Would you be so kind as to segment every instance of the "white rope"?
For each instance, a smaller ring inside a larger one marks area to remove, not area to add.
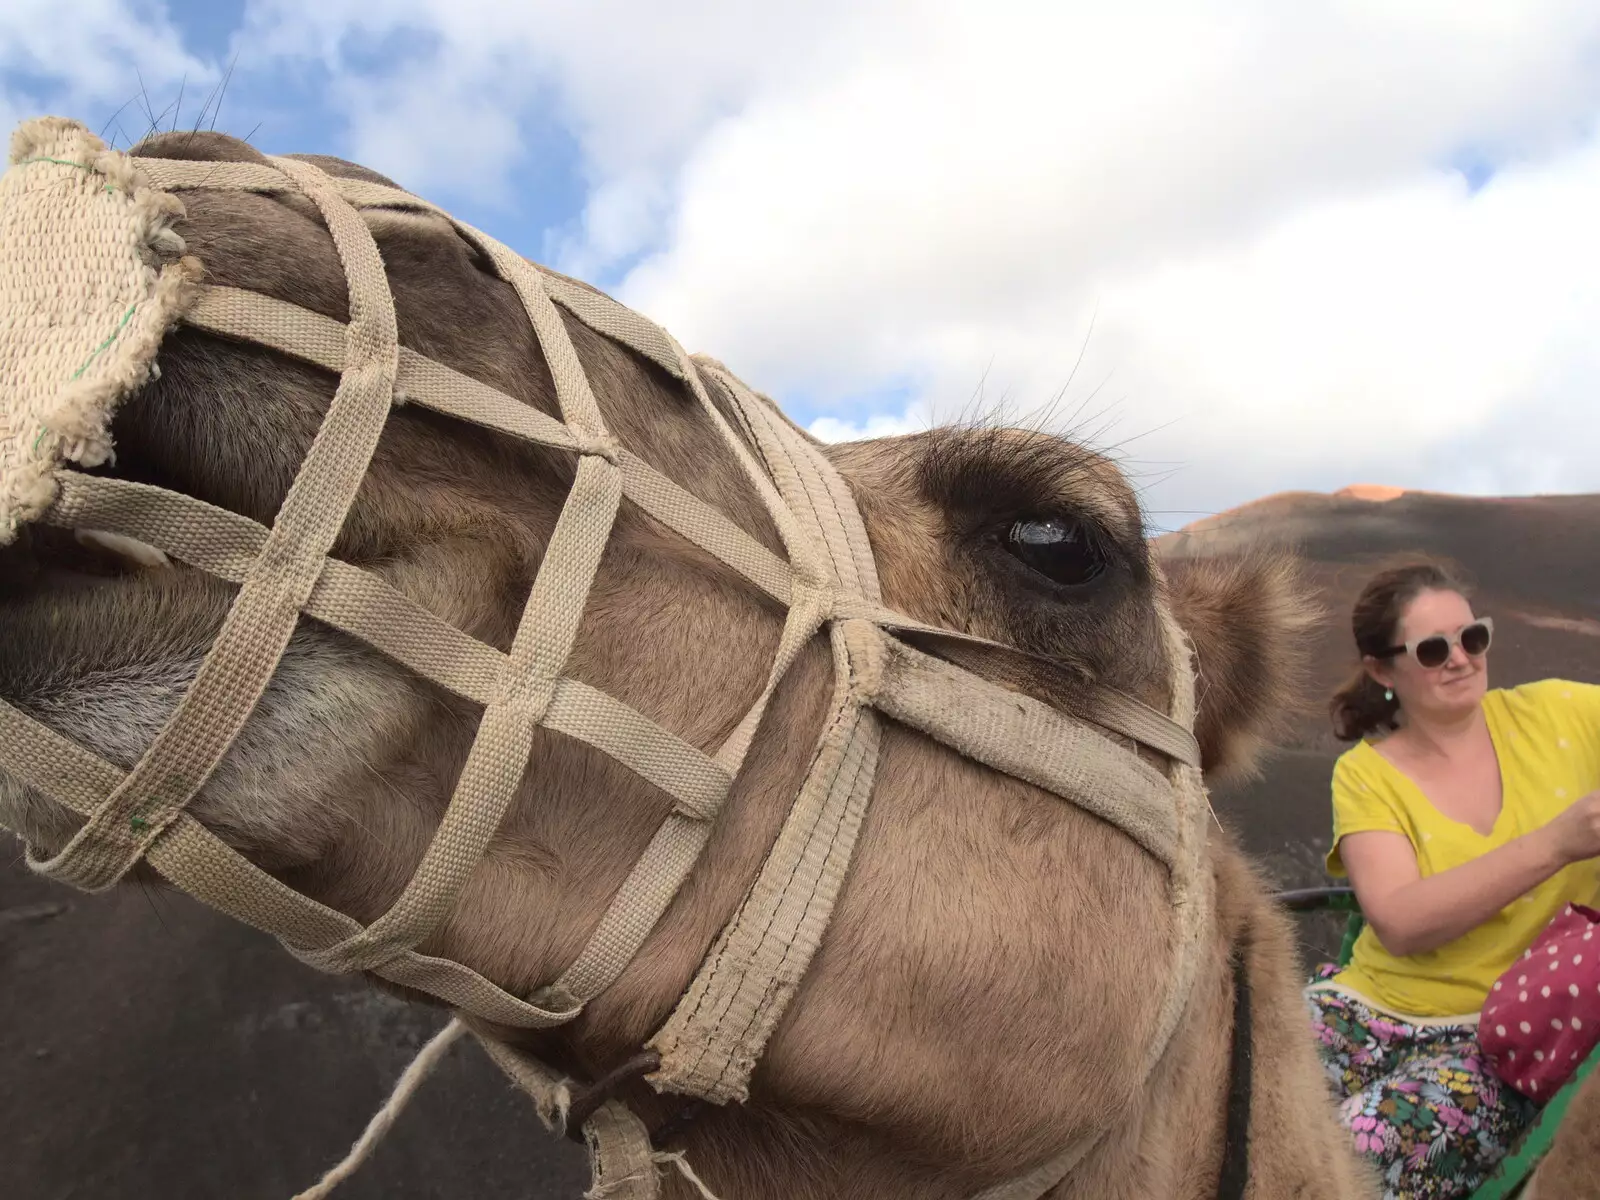
[[[702,1200],[720,1200],[689,1165],[682,1151],[668,1152],[653,1152],[650,1157],[651,1164],[657,1168],[668,1165],[675,1167]],[[631,1190],[645,1175],[629,1175],[611,1182],[597,1183],[583,1193],[583,1200],[609,1200],[613,1197],[637,1194]]]
[[[658,1164],[669,1164],[675,1167],[704,1200],[719,1200],[689,1165],[683,1152],[657,1152],[652,1155],[652,1160]]]
[[[429,1041],[401,1074],[390,1096],[383,1106],[372,1118],[360,1138],[341,1162],[332,1168],[312,1187],[296,1195],[293,1200],[324,1200],[338,1184],[351,1176],[367,1159],[423,1082],[442,1059],[452,1043],[465,1032],[465,1027],[457,1017],[453,1019]]]

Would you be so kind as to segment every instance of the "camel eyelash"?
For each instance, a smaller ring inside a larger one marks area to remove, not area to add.
[[[1037,446],[1019,445],[1016,436],[1001,437],[1001,430],[950,430],[931,442],[920,465],[920,483],[924,494],[946,506],[953,516],[961,515],[983,528],[1000,521],[1058,515],[1097,525],[1087,514],[1062,513],[1061,495],[1080,479],[1087,483],[1088,457],[1058,439],[1037,434]]]

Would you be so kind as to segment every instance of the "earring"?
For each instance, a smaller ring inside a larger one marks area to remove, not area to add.
[[[1384,694],[1386,702],[1392,702],[1394,699],[1394,694],[1392,688],[1386,688]]]

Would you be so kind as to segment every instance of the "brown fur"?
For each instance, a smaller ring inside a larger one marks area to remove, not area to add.
[[[1298,563],[1284,554],[1258,551],[1239,556],[1163,559],[1172,601],[1195,648],[1199,710],[1196,732],[1208,781],[1236,780],[1249,774],[1258,762],[1262,747],[1287,731],[1304,702],[1304,649],[1325,612],[1308,600]]]
[[[1306,1026],[1291,936],[1232,842],[1213,834],[1219,924],[1173,1050],[1142,1087],[1137,1069],[1161,993],[1151,978],[1172,930],[1162,868],[1121,833],[1078,809],[891,726],[855,863],[822,947],[753,1079],[751,1104],[703,1117],[685,1140],[695,1166],[725,1196],[955,1199],[1016,1174],[1088,1130],[1111,1132],[1056,1196],[1206,1198],[1216,1187],[1232,1008],[1228,955],[1245,945],[1256,1002],[1253,1200],[1374,1196],[1336,1123]],[[1106,460],[1046,434],[952,430],[830,448],[867,521],[888,602],[916,615],[1056,657],[1075,673],[1164,705],[1166,679],[1153,602],[1158,584],[1131,489]],[[195,813],[297,889],[365,921],[382,913],[409,879],[460,771],[477,713],[349,640],[306,622],[245,737],[195,803]],[[396,409],[335,551],[490,644],[507,647],[572,473],[571,460],[408,407]],[[230,589],[189,570],[113,577],[64,536],[39,529],[0,555],[0,694],[126,766],[141,752],[130,712],[152,732],[221,620]],[[453,916],[425,945],[522,994],[550,980],[578,951],[669,803],[610,759],[555,734],[541,734],[519,799]],[[620,697],[704,749],[716,745],[756,696],[776,644],[781,618],[744,581],[625,504],[588,605],[570,673]],[[182,330],[164,347],[161,379],[123,407],[115,427],[120,474],[169,486],[269,523],[326,409],[332,378],[265,351]],[[635,1049],[664,1019],[762,861],[801,778],[820,723],[831,667],[821,644],[807,650],[780,690],[701,861],[634,964],[573,1026],[525,1040],[574,1072],[597,1072]],[[1241,771],[1293,687],[1296,650],[1312,614],[1287,562],[1260,557],[1169,568],[1173,608],[1196,644],[1201,675],[1199,731],[1209,771]],[[549,375],[514,294],[443,221],[373,211],[406,345],[552,413]],[[778,539],[758,499],[681,388],[651,364],[569,321],[607,423],[620,441],[776,550]],[[189,193],[182,233],[214,282],[245,286],[343,319],[346,288],[326,234],[306,203],[250,195]],[[1014,520],[1066,512],[1095,525],[1112,566],[1095,586],[1067,593],[1008,556],[1002,536]],[[59,845],[72,823],[51,805],[0,778],[0,808],[45,846]],[[256,156],[244,143],[204,134],[157,137],[143,152],[212,160]],[[640,1086],[628,1098],[653,1122],[676,1106]]]

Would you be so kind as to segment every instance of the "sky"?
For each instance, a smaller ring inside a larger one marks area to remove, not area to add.
[[[1114,456],[1140,491],[1154,532],[1285,489],[1332,490],[1358,481],[1489,496],[1600,489],[1600,6],[1559,0],[1155,0],[949,3],[932,0],[813,0],[805,5],[673,0],[6,0],[0,7],[0,125],[48,112],[78,118],[123,149],[152,128],[215,126],[273,153],[333,153],[381,171],[536,260],[591,281],[723,362],[818,435],[834,441],[975,420],[1051,428]]]

